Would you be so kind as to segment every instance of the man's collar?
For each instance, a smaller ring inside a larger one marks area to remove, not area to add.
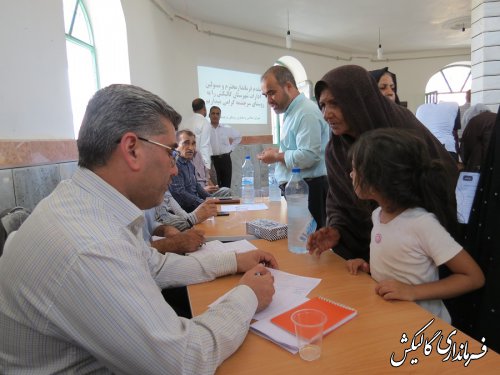
[[[301,93],[298,94],[298,95],[294,97],[289,105],[286,110],[284,114],[285,116],[293,110],[293,109],[297,104],[299,102],[305,98],[305,96]]]

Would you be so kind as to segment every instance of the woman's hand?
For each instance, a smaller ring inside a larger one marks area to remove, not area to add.
[[[310,235],[307,242],[307,248],[312,256],[315,252],[319,257],[323,251],[329,250],[336,246],[339,242],[340,238],[340,233],[337,228],[328,227],[324,227]]]

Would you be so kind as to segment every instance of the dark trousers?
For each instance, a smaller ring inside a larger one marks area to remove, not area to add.
[[[326,175],[314,178],[305,178],[304,180],[307,184],[309,188],[308,203],[308,207],[311,214],[315,220],[317,224],[317,229],[323,228],[326,224],[326,201],[328,190],[328,184]],[[284,195],[286,183],[279,185]]]
[[[231,160],[230,153],[218,155],[212,155],[211,159],[217,175],[217,183],[220,187],[224,187],[231,188],[232,171],[232,164]]]

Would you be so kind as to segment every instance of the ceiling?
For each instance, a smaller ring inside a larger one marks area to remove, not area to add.
[[[283,45],[288,25],[288,11],[290,31],[294,41],[347,53],[352,55],[369,56],[376,55],[379,39],[379,27],[381,36],[381,42],[385,55],[470,48],[470,23],[471,1],[465,0],[291,0],[162,0],[176,15],[196,23],[218,25],[271,36],[283,38]],[[465,26],[465,33],[461,30]]]

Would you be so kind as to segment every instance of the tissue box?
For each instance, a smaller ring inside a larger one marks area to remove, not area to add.
[[[287,237],[287,225],[272,220],[264,219],[256,219],[246,223],[246,228],[247,234],[255,235],[256,237],[265,239],[271,241],[282,239]]]

